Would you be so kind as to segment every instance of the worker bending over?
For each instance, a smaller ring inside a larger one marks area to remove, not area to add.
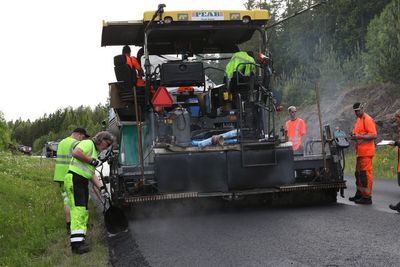
[[[54,178],[53,178],[55,182],[59,183],[62,197],[64,204],[64,211],[67,231],[70,232],[70,213],[69,202],[64,182],[65,177],[68,171],[69,166],[72,156],[72,151],[77,144],[82,140],[86,138],[90,137],[84,128],[76,128],[71,134],[71,135],[65,138],[58,144],[57,151],[57,156],[54,174]]]
[[[76,146],[72,153],[72,159],[65,180],[66,188],[70,203],[71,223],[71,232],[70,236],[71,248],[73,253],[82,254],[90,251],[89,246],[85,242],[88,218],[89,218],[88,209],[89,190],[88,185],[90,180],[100,191],[102,196],[105,198],[109,197],[105,188],[101,180],[95,174],[95,169],[99,164],[98,157],[98,153],[109,148],[114,143],[114,138],[112,134],[106,131],[103,131],[96,134],[96,136],[91,140],[83,140]]]

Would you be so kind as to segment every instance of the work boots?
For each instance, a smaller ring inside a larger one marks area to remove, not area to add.
[[[356,199],[353,201],[357,204],[364,204],[368,205],[372,204],[372,199],[370,196],[369,198],[365,197],[361,197],[361,198]]]
[[[400,212],[400,202],[395,205],[391,204],[390,203],[389,208],[398,212]]]
[[[356,193],[355,196],[351,197],[349,197],[349,201],[355,202],[357,200],[361,198],[362,198],[362,196]]]
[[[71,245],[72,253],[77,254],[82,254],[86,253],[90,251],[90,247],[86,244],[83,242],[73,242],[75,243],[71,243]]]

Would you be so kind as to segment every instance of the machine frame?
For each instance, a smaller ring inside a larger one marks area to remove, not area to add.
[[[183,11],[164,13],[162,5],[154,14],[146,12],[142,21],[103,22],[102,46],[133,45],[144,49],[143,53],[146,88],[132,87],[131,94],[132,100],[121,100],[122,80],[109,84],[110,92],[109,130],[117,136],[117,146],[110,160],[110,180],[112,198],[121,205],[163,200],[209,197],[222,197],[226,199],[241,199],[246,196],[272,196],[285,195],[296,192],[302,196],[318,193],[327,202],[335,202],[337,193],[346,187],[341,162],[343,158],[342,149],[331,135],[330,127],[325,125],[323,136],[307,145],[319,144],[321,153],[310,154],[307,150],[301,155],[294,154],[285,136],[276,132],[275,119],[278,104],[277,93],[273,87],[273,63],[266,46],[266,28],[269,15],[266,10],[250,11],[206,11],[210,14],[225,14],[218,19],[195,20],[189,16],[203,11],[186,11],[187,19],[178,20]],[[224,73],[224,69],[204,65],[206,60],[198,55],[234,53],[239,51],[239,47],[251,40],[256,32],[259,33],[257,53],[265,55],[265,60],[243,63],[252,66],[255,70],[250,80],[243,81],[239,66],[231,81],[225,80],[221,86],[208,85],[204,76],[205,68]],[[181,86],[198,87],[203,90],[176,93],[168,92],[174,103],[155,105],[154,92],[164,88]],[[180,55],[179,60],[168,60],[155,66],[151,56]],[[211,144],[203,146],[198,144],[206,140]],[[233,20],[231,14],[236,12],[240,15]]]

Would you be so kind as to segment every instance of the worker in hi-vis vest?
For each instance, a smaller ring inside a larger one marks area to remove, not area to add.
[[[241,74],[245,76],[249,76],[254,73],[256,69],[255,64],[255,60],[253,55],[252,52],[250,52],[241,51],[233,54],[225,69],[228,80],[232,78],[233,77],[233,73],[236,71],[240,72]]]
[[[67,193],[69,199],[71,219],[71,231],[70,236],[71,248],[73,253],[82,254],[90,251],[89,246],[85,242],[88,218],[89,218],[88,207],[89,191],[88,184],[90,180],[100,191],[101,195],[105,198],[110,198],[101,180],[95,174],[95,169],[99,164],[98,157],[98,153],[109,148],[113,143],[115,138],[112,134],[106,131],[103,131],[96,134],[92,140],[83,140],[76,146],[72,152],[72,159],[67,173],[65,177],[65,185]]]
[[[294,149],[295,154],[299,154],[303,153],[304,149],[303,145],[305,136],[306,134],[306,125],[304,121],[300,118],[299,119],[296,115],[297,110],[295,106],[290,106],[288,109],[289,116],[289,120],[286,122],[285,127],[285,131],[289,141],[292,143],[293,151]]]
[[[364,111],[364,105],[358,102],[353,105],[353,109],[357,118],[350,138],[355,142],[356,158],[356,169],[355,174],[357,190],[354,196],[349,198],[350,201],[353,201],[358,204],[372,204],[373,168],[372,160],[375,154],[375,145],[374,141],[377,137],[376,125],[374,119],[366,113]]]
[[[397,146],[397,169],[397,174],[398,184],[400,187],[400,109],[396,111],[395,116],[396,126],[397,140],[391,145],[396,146]],[[391,209],[400,212],[400,203],[399,201],[396,205],[390,204],[389,207]]]
[[[67,195],[64,184],[64,179],[67,173],[72,156],[72,151],[77,144],[82,140],[86,138],[90,137],[84,128],[76,128],[71,134],[71,135],[65,138],[58,144],[57,151],[57,155],[55,168],[53,180],[58,183],[59,183],[62,197],[64,204],[64,211],[66,223],[66,227],[69,232],[70,230],[70,212]]]

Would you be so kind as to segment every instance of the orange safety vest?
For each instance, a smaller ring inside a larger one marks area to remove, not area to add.
[[[400,173],[400,147],[398,147],[398,161],[397,172]],[[397,133],[400,137],[400,126],[399,125],[397,129]]]
[[[376,126],[374,121],[368,114],[364,113],[361,118],[357,118],[357,119],[355,123],[353,131],[353,134],[360,134],[377,135],[377,133]],[[375,147],[374,140],[370,140],[369,142],[361,143],[360,144],[356,144],[356,151],[357,157],[370,157],[374,156],[375,152]]]
[[[302,119],[298,118],[294,119],[296,120],[288,120],[286,123],[286,128],[288,140],[289,141],[291,142],[293,146],[293,150],[298,150],[301,145],[301,137],[306,134],[306,127],[305,123]]]
[[[400,146],[398,149],[398,161],[397,172],[400,173]]]
[[[133,70],[133,68],[138,72],[136,73],[141,73],[142,71],[141,67],[136,58],[135,57],[131,57],[127,55],[125,55],[126,57],[126,64],[130,66]],[[145,86],[145,82],[142,78],[137,75],[136,84],[137,87],[143,87]]]

